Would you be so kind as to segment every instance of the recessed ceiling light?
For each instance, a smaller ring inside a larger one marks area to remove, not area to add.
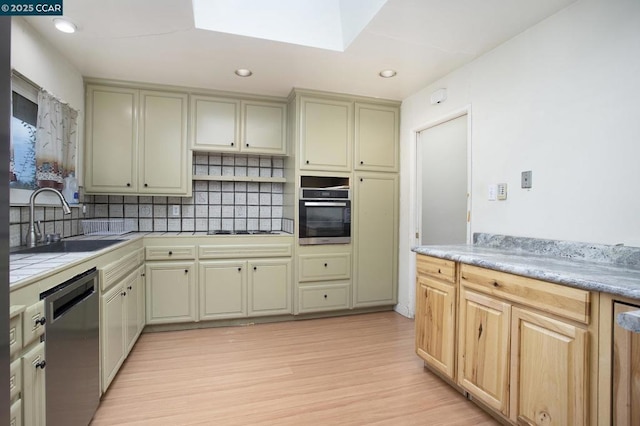
[[[391,69],[387,69],[380,72],[379,75],[380,76],[384,78],[390,78],[396,76],[397,72],[396,71]]]
[[[53,21],[56,28],[60,31],[66,33],[73,33],[77,30],[77,26],[75,24],[68,20],[63,18],[54,18]]]
[[[235,69],[235,74],[241,77],[248,77],[252,75],[252,71],[248,69],[245,69],[241,68],[236,70]]]

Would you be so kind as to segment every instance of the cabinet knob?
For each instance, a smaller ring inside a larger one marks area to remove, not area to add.
[[[494,281],[493,284],[494,287],[499,287],[499,283],[496,281]]]
[[[363,182],[363,178],[360,178],[360,182]]]
[[[362,161],[360,161],[360,164],[362,165],[365,163]]]
[[[438,273],[441,273],[441,269],[438,269]]]
[[[309,164],[309,160],[306,160],[306,164]]]
[[[145,273],[141,273],[141,277],[145,277],[146,276]]]
[[[238,272],[241,272],[242,270],[242,268],[240,267],[238,267]]]
[[[132,286],[128,286],[127,288],[128,290],[132,290]]]
[[[246,143],[246,147],[249,147],[249,145],[250,144]]]
[[[187,273],[190,271],[187,269],[185,269],[184,272]]]
[[[127,293],[126,292],[122,292],[121,295],[122,296],[126,296]]]
[[[38,326],[42,326],[46,324],[46,318],[44,317],[38,317],[34,322],[35,325]]]
[[[256,271],[257,269],[256,265],[255,267],[254,265],[253,270]]]
[[[33,366],[37,369],[40,368],[40,369],[44,369],[46,366],[46,361],[44,360],[42,360],[38,362]]]
[[[173,254],[172,251],[169,251],[168,254],[170,256]]]
[[[324,263],[324,267],[327,267],[328,265],[328,263]]]
[[[144,187],[148,187],[148,184],[146,183],[145,182]]]
[[[129,187],[132,185],[129,183],[127,183],[126,186]]]
[[[230,146],[234,146],[234,142],[232,142],[231,141]]]
[[[326,295],[325,293],[324,298],[327,299],[328,297],[327,293]]]

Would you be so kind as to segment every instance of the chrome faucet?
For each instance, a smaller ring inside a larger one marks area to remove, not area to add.
[[[62,205],[63,212],[66,216],[71,213],[70,207],[61,192],[52,188],[40,188],[32,193],[29,202],[30,211],[29,228],[26,240],[26,245],[29,247],[35,247],[38,241],[42,236],[39,228],[37,232],[34,219],[34,212],[35,200],[38,195],[43,192],[52,192],[57,195],[60,200]]]

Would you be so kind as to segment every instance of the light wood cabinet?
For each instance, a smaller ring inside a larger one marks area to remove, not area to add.
[[[558,285],[468,265],[461,265],[458,366],[458,383],[473,396],[518,424],[558,424],[589,425],[590,412],[588,403],[590,395],[589,333],[587,326],[591,322],[590,295],[588,291]]]
[[[145,275],[146,281],[146,324],[158,324],[184,322],[193,322],[197,320],[196,309],[196,290],[195,261],[183,261],[179,262],[147,262]]]
[[[398,178],[396,174],[373,173],[366,173],[362,172],[355,175],[354,194],[354,200],[352,206],[352,226],[354,246],[354,264],[353,307],[362,307],[391,305],[397,302],[397,258],[398,236]]]
[[[199,320],[209,320],[225,318],[247,317],[247,261],[235,260],[237,261],[199,261]]]
[[[545,425],[549,424],[568,425],[586,425],[588,417],[588,384],[587,331],[579,327],[513,306],[512,310],[511,375],[511,387],[510,394],[511,420],[518,424]]]
[[[640,424],[640,334],[625,329],[614,323],[615,319],[620,313],[640,310],[640,305],[634,305],[621,302],[613,302],[612,352],[611,385],[611,423],[618,426],[628,426]],[[607,389],[601,389],[601,392],[607,392]]]
[[[192,95],[190,103],[192,112],[191,119],[191,148],[196,151],[205,151],[239,153],[249,153],[273,155],[287,155],[286,134],[286,104],[276,102],[241,100],[201,95]]]
[[[45,371],[46,367],[45,354],[45,342],[40,342],[22,356],[23,373],[22,394],[21,403],[23,410],[23,421],[25,425],[34,426],[44,426],[46,414],[45,385]]]
[[[427,364],[451,379],[455,380],[456,300],[456,287],[453,280],[442,279],[443,275],[437,272],[432,274],[424,272],[432,267],[437,271],[447,268],[455,269],[454,262],[422,256],[418,256],[417,260],[418,270],[416,289],[416,313],[415,317],[416,333],[416,352]]]
[[[353,141],[353,102],[348,101],[308,97],[300,97],[300,161],[299,166],[301,170],[342,171],[350,171]]]
[[[399,108],[390,106],[355,102],[355,139],[354,170],[362,170],[392,172],[398,172],[399,156]]]
[[[458,380],[460,385],[485,404],[507,416],[508,412],[510,321],[510,305],[505,302],[477,293],[468,290],[462,286],[460,300]]]
[[[132,88],[97,85],[87,85],[87,94],[85,189],[87,193],[164,195],[191,195],[191,155],[187,148],[187,127],[188,97],[185,93],[140,90]]]

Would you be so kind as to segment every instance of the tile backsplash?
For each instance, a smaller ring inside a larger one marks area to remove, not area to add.
[[[132,218],[135,230],[149,232],[178,232],[223,230],[282,230],[293,233],[293,219],[283,217],[283,202],[284,182],[249,182],[206,180],[198,180],[197,175],[209,180],[211,176],[264,177],[282,177],[284,172],[284,159],[280,157],[252,156],[228,154],[194,154],[193,171],[194,176],[192,197],[89,195],[83,197],[88,212],[83,216],[80,209],[74,207],[71,217],[63,216],[60,207],[36,207],[36,220],[42,220],[45,233],[59,233],[64,237],[83,234],[80,218]],[[28,207],[11,207],[10,216],[11,247],[23,245],[28,229]]]

